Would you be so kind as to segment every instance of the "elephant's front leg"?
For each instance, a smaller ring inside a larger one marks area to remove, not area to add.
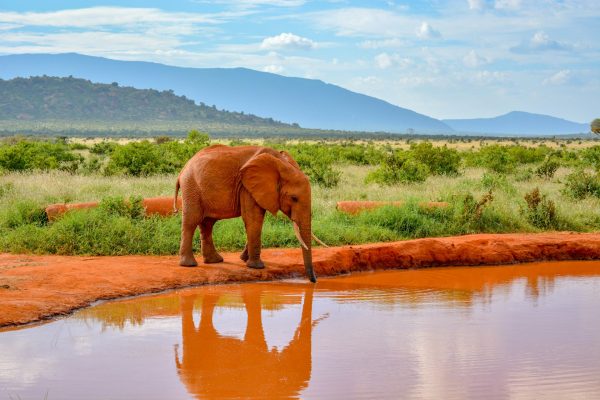
[[[213,227],[217,220],[210,218],[205,218],[201,224],[201,246],[203,257],[205,263],[218,263],[223,261],[223,257],[216,251],[212,237]]]
[[[260,258],[261,248],[261,236],[265,210],[258,206],[248,193],[246,193],[241,195],[241,208],[242,216],[245,226],[247,237],[247,242],[246,247],[242,256],[246,253],[247,257],[246,265],[251,268],[260,269],[264,268],[264,264]]]

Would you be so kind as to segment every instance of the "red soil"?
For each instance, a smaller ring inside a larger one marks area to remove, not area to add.
[[[401,201],[341,201],[337,203],[337,210],[350,214],[357,214],[363,211],[378,208],[384,206],[402,207],[405,203]],[[439,207],[444,208],[450,205],[446,202],[421,202],[418,206],[425,208],[432,208]]]
[[[263,251],[263,259],[268,268],[261,270],[248,269],[239,259],[239,253],[224,253],[225,263],[205,265],[195,268],[178,267],[176,256],[139,256],[97,257],[0,254],[0,326],[19,325],[69,313],[78,308],[87,306],[96,300],[109,299],[195,285],[271,280],[294,277],[305,277],[300,249],[268,249]],[[549,233],[545,234],[484,234],[442,238],[430,238],[398,242],[314,249],[313,258],[317,276],[329,276],[355,271],[433,267],[437,266],[505,264],[547,260],[600,259],[600,234]]]
[[[156,197],[152,198],[144,198],[143,203],[146,215],[155,215],[168,216],[173,214],[173,197]],[[77,209],[93,208],[98,206],[99,202],[89,202],[85,203],[75,203],[67,204],[65,203],[49,205],[45,210],[49,220],[55,220],[61,215],[70,210]],[[178,207],[181,208],[181,197],[178,197]]]

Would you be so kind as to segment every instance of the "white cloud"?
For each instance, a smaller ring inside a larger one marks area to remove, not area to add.
[[[494,9],[495,8],[499,10],[516,10],[520,9],[522,4],[521,0],[496,0],[494,5]]]
[[[478,10],[478,11],[491,9],[502,10],[507,10],[514,11],[520,9],[522,6],[522,0],[494,0],[496,1],[488,0],[467,0],[470,10]]]
[[[272,64],[270,65],[268,65],[263,68],[263,71],[266,72],[277,74],[279,74],[283,72],[285,68],[280,65],[276,65]]]
[[[158,9],[150,8],[102,7],[91,7],[89,8],[73,9],[45,12],[0,12],[0,23],[19,24],[31,26],[64,27],[90,28],[104,26],[135,26],[162,23],[178,24],[187,23],[203,23],[212,24],[222,22],[226,17],[234,15],[229,13],[213,14],[206,14],[175,12],[168,12]]]
[[[543,81],[544,86],[545,85],[562,85],[568,83],[572,80],[572,74],[570,70],[561,70]]]
[[[488,59],[479,55],[475,50],[470,50],[463,58],[463,64],[468,67],[471,68],[476,68],[484,65],[489,63]]]
[[[422,23],[416,32],[417,37],[421,38],[422,39],[428,39],[439,38],[441,37],[441,33],[437,30],[432,27],[428,22],[422,22]]]
[[[486,71],[479,71],[474,75],[472,79],[475,83],[487,85],[488,84],[499,83],[507,81],[508,77],[507,73],[498,71],[490,71],[484,70]]]
[[[410,33],[410,26],[414,22],[412,18],[386,10],[371,8],[340,8],[306,14],[302,17],[310,23],[314,23],[323,28],[334,30],[338,36],[369,36],[373,35],[387,37],[396,37],[406,35]]]
[[[193,0],[194,3],[207,4],[215,4],[213,3],[231,5],[240,8],[252,8],[264,6],[283,7],[297,7],[302,5],[307,2],[304,0],[216,0],[218,1],[210,0]]]
[[[396,48],[405,46],[409,43],[407,41],[397,38],[389,38],[391,39],[375,40],[367,40],[362,42],[357,45],[360,47],[366,49]]]
[[[526,53],[544,51],[561,51],[570,50],[571,46],[565,43],[554,40],[549,37],[545,32],[541,31],[536,31],[530,40],[521,42],[520,44],[511,48],[511,51],[515,53]]]
[[[386,69],[395,66],[406,67],[413,63],[411,59],[401,57],[399,54],[389,54],[384,52],[377,55],[374,59],[376,64],[378,68],[382,69]]]
[[[487,6],[486,1],[484,0],[467,0],[468,2],[469,8],[473,10],[482,10],[486,8]]]
[[[301,37],[291,33],[282,33],[279,35],[265,38],[262,42],[260,48],[267,50],[279,50],[283,49],[302,50],[308,50],[312,49],[316,47],[316,43],[311,40],[307,38]]]

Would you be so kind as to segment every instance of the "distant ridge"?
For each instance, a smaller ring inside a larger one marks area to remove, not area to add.
[[[20,120],[105,121],[109,122],[122,121],[188,121],[218,123],[234,125],[269,126],[290,126],[275,121],[246,114],[224,111],[201,104],[197,104],[183,96],[177,96],[171,91],[161,91],[128,87],[122,87],[117,84],[100,84],[82,79],[70,77],[65,78],[42,76],[44,77],[14,78],[10,80],[0,80],[0,120]]]
[[[442,120],[458,133],[482,133],[506,135],[559,135],[585,133],[589,132],[589,125],[570,121],[546,115],[529,113],[520,111],[513,111],[506,114],[492,118],[464,119],[448,119]]]
[[[146,62],[121,61],[70,53],[66,54],[33,54],[0,56],[0,77],[5,79],[43,75],[64,77],[69,76],[88,79],[94,82],[110,83],[117,82],[121,85],[143,89],[172,90],[176,94],[223,109],[268,117],[288,123],[297,123],[306,128],[330,129],[373,132],[378,131],[397,133],[413,132],[422,133],[451,133],[452,129],[442,121],[391,104],[379,99],[357,93],[317,80],[287,77],[243,68],[184,68]]]

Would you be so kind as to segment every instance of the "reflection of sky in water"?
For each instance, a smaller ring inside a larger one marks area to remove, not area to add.
[[[184,298],[188,298],[194,329],[198,330],[209,294],[216,300],[212,321],[217,334],[210,343],[231,343],[219,355],[232,358],[240,366],[253,363],[239,357],[251,353],[270,380],[289,376],[265,355],[282,358],[302,323],[302,315],[308,315],[313,322],[312,335],[301,337],[308,352],[308,363],[310,382],[295,387],[303,397],[438,398],[573,398],[600,398],[600,379],[600,264],[587,263],[561,263],[538,268],[531,266],[460,269],[431,270],[415,275],[414,271],[382,273],[320,281],[314,292],[311,310],[305,302],[308,286],[303,283],[254,284],[191,289],[164,295],[103,304],[80,312],[70,318],[27,329],[0,333],[0,396],[28,398],[74,398],[187,398],[200,396],[193,385],[202,378],[201,363],[207,338],[200,328],[195,354],[186,353],[182,329]],[[245,354],[246,324],[262,327],[267,350]],[[258,325],[256,317],[249,318],[245,308],[259,296],[264,307]],[[198,361],[177,372],[175,355]],[[477,279],[464,279],[477,274]],[[290,388],[290,396],[298,395]]]

